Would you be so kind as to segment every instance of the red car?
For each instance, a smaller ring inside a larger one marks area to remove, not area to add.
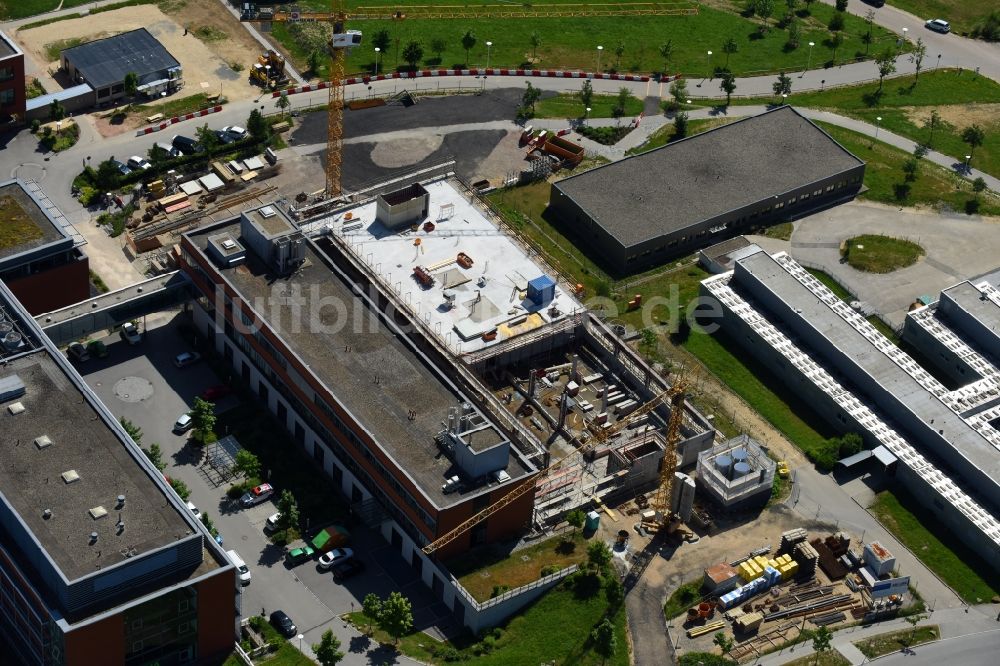
[[[208,388],[203,391],[200,397],[204,400],[213,401],[221,399],[227,396],[231,393],[231,389],[226,385],[219,384]]]

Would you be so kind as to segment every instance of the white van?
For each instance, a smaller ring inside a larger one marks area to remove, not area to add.
[[[230,550],[226,553],[238,570],[239,578],[242,585],[248,585],[251,580],[251,574],[245,563],[235,550]]]

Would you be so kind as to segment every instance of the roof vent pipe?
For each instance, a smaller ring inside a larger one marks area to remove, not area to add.
[[[44,509],[42,515],[43,519],[48,520],[52,515],[52,511],[49,509]]]

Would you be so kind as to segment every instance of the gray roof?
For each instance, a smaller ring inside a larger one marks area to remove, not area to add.
[[[471,495],[487,489],[482,486],[446,495],[440,491],[448,476],[459,473],[433,440],[443,429],[450,409],[468,400],[441,372],[384,324],[331,268],[322,246],[307,244],[304,265],[290,276],[275,278],[252,252],[248,252],[246,265],[219,270],[249,305],[253,306],[271,328],[375,440],[434,505],[441,509],[466,500]],[[207,249],[210,238],[224,232],[240,238],[240,224],[238,220],[202,229],[187,236],[211,262]],[[530,471],[512,449],[506,470],[513,480],[525,477]],[[275,306],[276,300],[297,294],[302,301],[301,309]],[[409,411],[416,413],[411,421]]]
[[[62,52],[62,56],[82,73],[87,82],[96,89],[122,82],[129,72],[134,72],[138,76],[140,84],[159,78],[158,74],[179,65],[178,61],[143,27],[135,30],[67,49]]]
[[[964,331],[982,345],[986,351],[994,356],[1000,356],[1000,307],[991,299],[987,297],[969,281],[964,281],[941,292],[941,301],[949,300],[971,317],[974,321],[973,330]],[[939,301],[939,311],[941,305]]]
[[[13,55],[22,53],[22,52],[15,42],[8,36],[4,32],[0,31],[0,58],[5,58]]]
[[[673,232],[864,164],[822,130],[789,106],[782,107],[737,121],[642,154],[609,164],[555,183],[555,187],[570,197],[602,227],[626,247]]]
[[[0,471],[0,491],[67,579],[71,581],[123,562],[122,549],[134,548],[137,556],[194,534],[194,528],[181,515],[140,463],[111,427],[85,397],[74,379],[44,349],[7,362],[0,370],[0,376],[17,375],[26,386],[26,395],[1,405],[0,424],[4,449]],[[127,527],[120,535],[117,530],[116,496],[126,495],[126,503],[120,514]],[[102,505],[108,515],[95,521],[87,511]],[[17,400],[27,409],[14,416],[6,408]],[[74,469],[80,479],[67,484],[60,475]],[[47,436],[52,444],[41,449],[33,442],[40,436]],[[98,532],[98,544],[90,545],[89,533]],[[53,512],[49,519],[42,517],[45,508]]]
[[[788,307],[797,321],[787,323],[807,341],[811,337],[824,338],[847,359],[876,381],[883,391],[883,395],[870,396],[884,409],[884,401],[895,400],[900,407],[916,416],[923,425],[923,430],[910,433],[909,441],[951,467],[955,457],[963,457],[982,474],[983,483],[991,484],[988,495],[996,504],[1000,504],[1000,455],[994,447],[968,423],[924,387],[849,323],[815,295],[766,252],[761,251],[737,262],[734,278],[737,285],[741,285],[762,301],[760,290],[767,290]],[[837,374],[847,374],[846,369],[838,369]]]

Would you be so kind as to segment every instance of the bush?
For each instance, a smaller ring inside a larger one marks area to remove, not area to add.
[[[441,646],[433,649],[432,654],[440,660],[447,662],[457,662],[462,660],[463,658],[462,654],[455,648],[451,646]]]
[[[92,205],[101,193],[95,188],[88,185],[80,188],[79,199],[80,203],[85,207]]]
[[[31,121],[31,130],[30,128],[31,133],[37,133],[41,125],[40,120],[36,119],[35,119]]]
[[[540,576],[543,577],[556,573],[560,570],[559,566],[554,564],[543,566],[540,572]]]
[[[500,584],[502,585],[495,585],[492,589],[490,597],[494,598],[499,596],[510,590],[510,585]]]
[[[973,198],[966,201],[965,206],[965,212],[970,215],[978,214],[980,207],[980,200],[977,198]]]
[[[668,99],[661,102],[661,107],[664,112],[668,113],[675,112],[680,109],[680,103],[676,100],[672,99]]]
[[[168,480],[170,485],[182,500],[186,502],[190,495],[190,491],[184,482],[171,478]]]
[[[971,33],[972,37],[988,41],[1000,41],[1000,11],[995,10],[975,24]]]
[[[604,145],[613,145],[619,141],[634,128],[630,125],[622,126],[607,126],[601,127],[581,126],[577,131],[582,135]]]

